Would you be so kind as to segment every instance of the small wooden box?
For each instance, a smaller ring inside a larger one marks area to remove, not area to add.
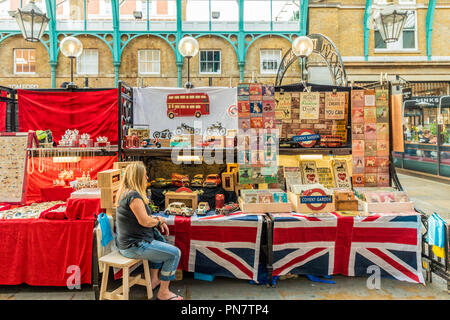
[[[110,169],[98,173],[97,178],[98,176],[98,187],[101,188],[113,188],[119,185],[120,184],[121,176],[121,170],[117,169]]]
[[[242,197],[238,198],[240,210],[244,213],[288,213],[292,212],[292,205],[290,202],[284,203],[245,203]]]
[[[114,220],[116,216],[116,208],[105,208],[106,214],[109,216],[113,217]]]
[[[159,139],[159,143],[160,143],[162,148],[170,148],[170,139]]]
[[[185,203],[187,207],[192,208],[193,210],[197,209],[198,199],[198,194],[195,192],[179,192],[167,191],[165,195],[165,207],[167,208],[168,205],[173,202],[181,202]]]
[[[358,201],[356,200],[337,200],[335,197],[335,207],[337,211],[358,211]]]
[[[235,190],[234,177],[235,173],[229,173],[226,172],[222,173],[222,186],[224,190],[229,191],[233,191]]]
[[[115,207],[116,195],[119,188],[119,186],[117,186],[113,188],[101,188],[101,208],[113,208]]]
[[[140,140],[141,141],[144,139],[149,139],[150,137],[150,129],[143,129],[133,128],[129,128],[128,131],[128,135],[133,135],[133,134],[137,136]]]
[[[121,170],[126,168],[129,164],[134,163],[133,161],[129,161],[125,162],[114,162],[113,165],[113,169],[119,169]]]
[[[353,191],[336,190],[335,189],[334,194],[335,207],[337,211],[358,211],[358,200],[356,200],[355,196],[353,192]]]
[[[239,164],[235,163],[227,163],[227,171],[225,172],[229,173],[234,172],[238,172],[239,168]]]
[[[301,196],[297,194],[290,192],[288,192],[288,198],[292,203],[293,208],[295,212],[300,213],[319,213],[330,212],[335,211],[335,206],[334,202],[326,203],[325,202],[323,208],[317,209],[313,207],[315,206],[309,206],[305,203],[301,203]],[[316,206],[319,204],[315,204]]]

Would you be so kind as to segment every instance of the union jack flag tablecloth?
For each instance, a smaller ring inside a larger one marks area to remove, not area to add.
[[[293,214],[274,215],[273,246],[273,276],[284,275],[288,273],[300,274],[323,275],[370,276],[367,270],[369,266],[376,265],[380,267],[381,275],[404,281],[419,283],[424,283],[421,262],[421,224],[420,215],[412,214],[382,214],[365,217],[355,216],[342,216],[336,213],[330,213],[309,215]]]
[[[236,212],[228,216],[216,215],[184,217],[178,216],[165,216],[169,227],[169,234],[166,238],[168,242],[178,247],[182,253],[178,268],[190,272],[196,272],[219,276],[250,280],[257,280],[260,254],[261,233],[264,216],[260,215],[250,215]]]

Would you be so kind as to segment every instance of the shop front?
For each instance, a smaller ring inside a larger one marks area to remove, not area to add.
[[[404,153],[394,153],[394,163],[396,167],[446,177],[450,177],[450,152],[449,109],[448,96],[430,96],[414,97],[410,100],[404,101]]]

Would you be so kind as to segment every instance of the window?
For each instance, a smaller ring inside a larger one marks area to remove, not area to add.
[[[34,74],[35,72],[36,61],[35,56],[35,49],[14,49],[14,73],[17,74]]]
[[[263,74],[276,74],[278,68],[281,61],[281,50],[264,49],[260,51],[260,73]]]
[[[416,30],[416,11],[408,11],[408,16],[401,34],[397,42],[393,43],[385,43],[382,38],[378,30],[375,29],[374,37],[375,41],[375,49],[384,49],[388,51],[395,50],[412,50],[417,49],[416,40],[417,35]]]
[[[77,58],[77,74],[87,74],[94,75],[98,74],[98,50],[96,49],[83,49],[83,51],[81,55]]]
[[[140,50],[139,49],[138,54],[139,74],[160,74],[160,51],[158,50]]]
[[[221,73],[221,51],[219,50],[201,50],[200,53],[200,61],[199,65],[200,69],[200,73],[219,74]]]

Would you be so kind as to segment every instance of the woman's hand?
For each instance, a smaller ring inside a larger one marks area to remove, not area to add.
[[[161,225],[164,224],[166,224],[166,219],[164,218],[165,217],[159,216],[156,218],[160,221]]]
[[[160,225],[161,231],[162,234],[166,236],[170,235],[169,234],[169,229],[166,223],[164,223]]]

